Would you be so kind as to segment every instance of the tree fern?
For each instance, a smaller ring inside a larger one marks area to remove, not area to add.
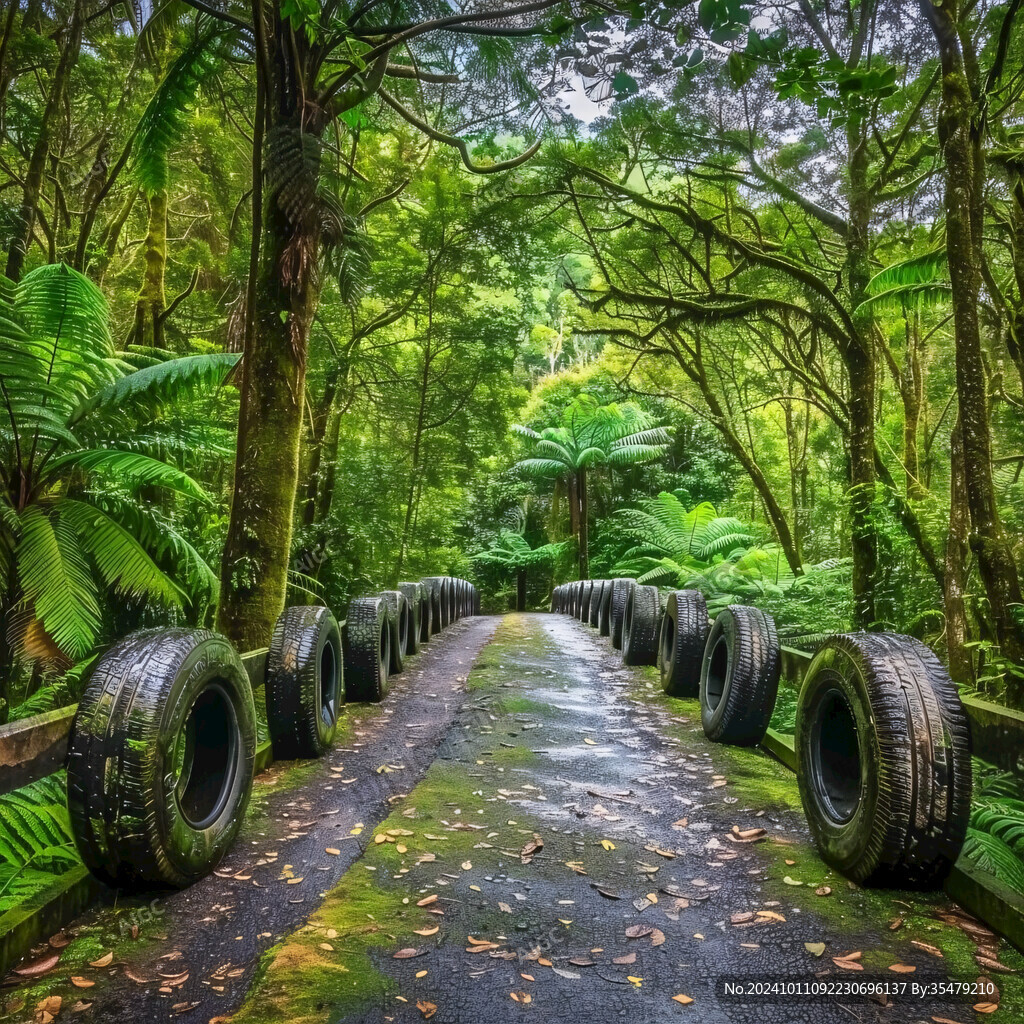
[[[20,788],[12,793],[0,797],[0,863],[16,870],[32,863],[37,867],[76,861],[71,827],[66,805],[66,784],[64,773],[60,772]]]
[[[169,179],[168,156],[171,150],[180,143],[189,114],[203,85],[218,73],[224,62],[222,46],[225,34],[221,25],[211,19],[201,17],[196,19],[194,37],[173,62],[151,99],[138,124],[134,152],[134,176],[148,196],[166,191]]]
[[[971,863],[993,875],[1018,893],[1024,894],[1024,864],[1009,846],[998,837],[987,832],[972,827],[967,829],[967,837],[961,856],[967,858]]]

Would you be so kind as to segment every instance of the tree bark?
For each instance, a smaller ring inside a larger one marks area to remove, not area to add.
[[[526,611],[527,599],[527,571],[524,567],[517,570],[517,586],[516,611],[521,612]]]
[[[218,627],[242,649],[265,646],[285,602],[298,475],[309,333],[317,301],[317,268],[320,239],[320,211],[315,207],[320,168],[305,156],[306,139],[320,140],[324,125],[322,113],[304,102],[303,77],[308,57],[305,37],[282,20],[279,6],[255,2],[257,24],[269,24],[270,44],[262,54],[262,32],[257,28],[258,105],[265,106],[265,129],[260,142],[262,174],[254,182],[254,205],[262,210],[256,277],[250,281],[246,314],[248,318],[240,384],[241,393],[232,508],[222,560]]]
[[[6,264],[6,276],[14,281],[20,280],[28,250],[33,237],[42,190],[42,186],[57,115],[64,108],[68,84],[81,47],[83,28],[82,0],[75,0],[68,25],[64,31],[57,63],[51,83],[49,93],[27,168],[16,230],[11,239]]]
[[[874,435],[875,369],[874,334],[870,311],[857,311],[866,296],[866,288],[870,279],[869,236],[872,209],[868,184],[868,148],[862,119],[851,117],[847,132],[849,188],[849,224],[846,239],[848,287],[856,335],[850,338],[841,354],[846,367],[849,383],[849,479],[850,491],[853,615],[855,628],[870,629],[877,625],[875,586],[878,563],[878,547],[874,513],[875,489],[875,442]]]
[[[166,307],[165,274],[167,259],[167,192],[159,192],[148,198],[149,213],[147,234],[144,245],[144,266],[143,279],[136,305],[133,344],[165,349],[163,318]]]
[[[576,471],[576,489],[579,506],[578,518],[579,532],[579,579],[584,580],[589,579],[589,521],[588,472],[586,467],[582,467]]]
[[[957,0],[945,0],[937,5],[930,0],[921,0],[922,10],[936,37],[942,70],[942,95],[939,118],[939,140],[946,167],[945,208],[947,249],[954,317],[956,378],[964,462],[964,489],[971,523],[970,546],[976,557],[1002,655],[1018,666],[1024,665],[1024,622],[1020,577],[998,511],[993,474],[987,387],[979,319],[984,211],[984,117],[976,83],[972,86],[974,58],[964,52],[958,30],[960,12]],[[1012,703],[1019,703],[1024,695],[1021,678],[1007,675],[1007,694]]]
[[[943,595],[947,657],[951,677],[959,684],[971,687],[975,685],[974,663],[966,644],[969,634],[969,628],[965,595],[969,546],[969,518],[965,491],[963,442],[961,425],[958,418],[951,437],[950,511],[946,550]]]

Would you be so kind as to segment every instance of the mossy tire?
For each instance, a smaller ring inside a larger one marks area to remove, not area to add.
[[[661,611],[659,593],[657,587],[637,585],[629,591],[624,612],[622,632],[622,650],[623,662],[628,665],[654,665],[657,661]]]
[[[602,580],[594,581],[590,600],[588,620],[590,626],[597,628],[599,624],[600,609],[604,594],[604,590],[606,583]]]
[[[411,616],[409,604],[404,594],[398,590],[381,591],[381,596],[388,607],[388,616],[391,633],[390,646],[389,675],[400,674],[403,670],[411,629]]]
[[[627,578],[615,579],[612,584],[610,614],[610,634],[613,646],[617,649],[621,649],[623,642],[623,627],[625,612],[630,592],[637,584],[635,579]]]
[[[704,594],[695,590],[678,590],[669,594],[661,625],[658,660],[662,689],[669,695],[680,697],[693,697],[699,694],[702,663],[710,626]]]
[[[429,622],[426,628],[426,637],[423,636],[424,631],[423,617],[425,613],[429,618],[429,600],[424,597],[422,585],[414,582],[400,582],[397,588],[405,597],[410,609],[409,631],[405,654],[410,655],[417,653],[421,644],[429,638]]]
[[[285,609],[276,622],[266,662],[265,685],[267,720],[275,759],[319,758],[329,750],[336,734],[340,709],[344,701],[342,644],[339,626],[328,608],[317,606],[293,606]]]
[[[702,662],[699,691],[702,724],[705,735],[714,742],[740,746],[754,746],[763,739],[772,714],[777,696],[781,667],[781,658],[774,620],[767,613],[749,606],[731,605],[721,611],[710,628]]]
[[[864,633],[831,637],[822,645],[806,672],[798,700],[796,731],[799,788],[808,823],[822,859],[857,884],[928,888],[938,884],[958,858],[969,824],[972,782],[969,723],[954,683],[934,653],[918,640],[901,635]]]
[[[387,603],[380,596],[357,598],[350,603],[344,630],[344,668],[347,701],[379,702],[386,696],[389,686],[389,673],[391,661],[391,629]]]
[[[226,638],[206,630],[160,629],[130,635],[105,653],[92,670],[78,706],[70,738],[67,765],[68,806],[74,834],[81,858],[93,874],[112,886],[134,890],[185,887],[210,873],[225,855],[240,828],[251,791],[256,744],[256,721],[251,686],[238,654]]]

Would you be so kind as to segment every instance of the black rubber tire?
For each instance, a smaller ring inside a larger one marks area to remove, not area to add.
[[[699,694],[702,663],[710,626],[704,594],[695,590],[678,590],[669,594],[661,625],[658,660],[662,688],[668,694],[679,697],[693,697]]]
[[[448,584],[448,621],[450,625],[458,620],[458,605],[457,582],[454,578],[446,577]]]
[[[579,617],[580,621],[586,625],[589,621],[589,614],[590,604],[594,588],[594,581],[590,580],[582,581]]]
[[[405,597],[409,605],[410,615],[410,627],[405,652],[407,656],[417,653],[422,642],[425,642],[422,618],[425,612],[429,617],[429,600],[424,598],[422,585],[414,582],[400,582],[396,587]],[[429,624],[426,632],[429,639]]]
[[[603,586],[598,606],[596,627],[600,636],[609,636],[611,628],[611,606],[612,592],[614,581],[606,579]]]
[[[590,626],[597,628],[599,623],[599,610],[603,599],[605,584],[605,580],[598,580],[594,582],[589,605],[589,611],[588,620]]]
[[[267,657],[265,676],[265,693],[268,724],[275,760],[321,757],[329,750],[336,734],[340,709],[344,701],[343,672],[343,651],[339,626],[328,608],[317,606],[293,606],[285,609],[276,622]]]
[[[432,615],[432,634],[436,634],[442,631],[449,624],[448,611],[448,582],[446,577],[433,576],[422,579],[423,584],[429,588],[431,593]]]
[[[344,668],[346,684],[346,697],[348,701],[380,702],[389,690],[389,673],[391,661],[391,629],[387,603],[382,597],[359,597],[349,604],[344,631]]]
[[[613,581],[611,594],[610,631],[613,647],[621,650],[623,643],[623,625],[626,606],[630,592],[637,584],[635,579],[629,578],[621,578]]]
[[[144,631],[131,635],[110,648],[92,669],[73,722],[67,761],[67,797],[73,831],[82,860],[94,875],[111,885],[127,889],[182,888],[209,874],[225,855],[240,828],[251,791],[256,745],[256,722],[251,685],[238,654],[227,639],[210,631],[175,628]]]
[[[721,611],[710,628],[702,663],[699,692],[702,723],[705,735],[713,741],[738,746],[754,746],[763,739],[776,703],[781,667],[781,658],[774,620],[768,614],[749,606],[731,605]]]
[[[398,590],[381,591],[380,595],[388,605],[389,624],[391,631],[389,675],[399,674],[403,671],[406,652],[412,627],[410,606],[404,594]]]
[[[798,702],[796,734],[799,790],[810,829],[824,862],[859,884],[922,888],[937,886],[958,858],[970,819],[972,780],[969,722],[954,683],[934,653],[915,638],[888,633],[859,633],[828,638],[806,671]]]
[[[659,591],[656,587],[637,585],[629,592],[623,620],[623,635],[622,652],[624,665],[652,665],[656,663],[658,654],[658,642],[661,616]]]

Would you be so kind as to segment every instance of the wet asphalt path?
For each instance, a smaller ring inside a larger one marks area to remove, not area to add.
[[[76,958],[77,945],[70,945],[60,964],[44,980],[47,991],[63,994],[62,1017],[79,1001],[88,1006],[74,1019],[139,1024],[172,1020],[202,1021],[228,1014],[242,1001],[262,952],[310,916],[324,894],[362,853],[376,823],[386,816],[397,795],[408,793],[427,769],[462,700],[469,668],[496,628],[497,618],[479,617],[456,622],[411,658],[381,705],[347,705],[345,739],[321,762],[280,762],[256,778],[247,822],[228,856],[215,873],[183,892],[152,898],[111,899],[65,929],[67,934],[89,939],[89,949],[114,951],[113,962],[99,970]],[[35,991],[11,1020],[34,1020],[39,992]],[[89,989],[78,989],[67,982],[72,975],[95,982]],[[0,1006],[16,999],[16,990],[0,995]]]
[[[1016,968],[1021,959],[981,931],[970,940],[944,894],[867,894],[828,872],[811,847],[791,775],[760,751],[737,752],[705,741],[693,702],[669,702],[657,689],[652,670],[624,668],[608,640],[566,616],[529,614],[464,620],[417,657],[381,707],[349,710],[356,722],[342,745],[320,764],[272,770],[257,783],[261,797],[227,863],[207,881],[160,901],[99,908],[70,930],[95,939],[137,921],[139,937],[118,939],[112,964],[97,970],[63,957],[48,990],[65,992],[63,1017],[99,1021],[223,1021],[237,1012],[239,1024],[373,1024],[433,1019],[436,1024],[475,1024],[529,1019],[604,1022],[723,1021],[794,1024],[1024,1020],[1016,976],[988,971],[1001,989],[1002,1005],[994,1016],[975,1016],[970,1000],[848,997],[821,1004],[727,1000],[719,987],[725,978],[845,982],[871,979],[978,978],[977,947]],[[31,1020],[39,988],[10,1020]],[[73,973],[97,982],[85,992],[67,987]],[[69,1016],[76,998],[90,1004],[81,1017]]]
[[[705,741],[696,714],[688,719],[655,690],[652,671],[624,668],[609,642],[572,619],[550,615],[507,616],[470,677],[471,691],[424,783],[443,810],[423,813],[427,790],[410,793],[402,836],[410,851],[399,861],[371,845],[362,863],[383,895],[404,894],[403,905],[440,897],[438,927],[416,930],[403,911],[378,923],[388,935],[370,953],[376,976],[354,975],[311,1001],[302,990],[315,965],[355,972],[354,947],[321,942],[339,908],[330,905],[280,950],[240,1015],[240,1021],[410,1022],[426,1019],[457,1024],[524,1019],[651,1022],[684,1019],[706,1022],[957,1022],[974,1021],[973,1000],[844,997],[822,1004],[725,999],[723,979],[844,983],[875,979],[898,983],[950,977],[977,980],[976,945],[958,925],[937,917],[955,911],[944,894],[867,894],[828,872],[809,843],[792,775],[760,751],[733,752]],[[1004,1005],[992,1019],[1022,1019],[1014,978],[996,974]],[[483,841],[443,854],[445,833],[456,843],[468,827]],[[1015,965],[1014,952],[993,953],[997,943],[981,931],[989,952]],[[544,843],[528,857],[529,847],[532,837]],[[766,778],[777,795],[766,801]]]

